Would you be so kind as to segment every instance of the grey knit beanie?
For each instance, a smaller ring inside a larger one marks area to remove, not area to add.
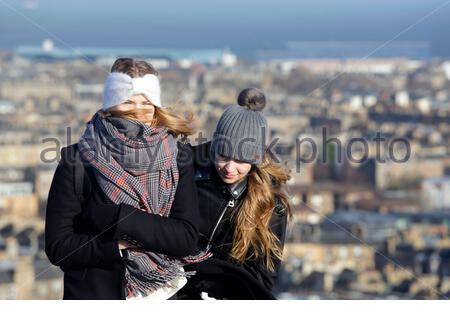
[[[261,111],[265,107],[266,101],[264,94],[259,89],[253,88],[247,88],[240,93],[237,101],[239,105],[233,105],[227,108],[220,118],[213,136],[211,148],[211,155],[214,160],[216,156],[221,155],[236,160],[254,164],[258,164],[262,162],[263,155],[264,155],[268,129],[267,122]]]

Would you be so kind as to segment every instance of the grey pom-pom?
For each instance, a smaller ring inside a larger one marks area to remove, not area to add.
[[[237,101],[237,102],[240,106],[245,107],[251,110],[255,111],[259,111],[263,110],[266,104],[266,99],[264,93],[260,90],[256,88],[247,88],[243,90],[242,90],[239,95]]]

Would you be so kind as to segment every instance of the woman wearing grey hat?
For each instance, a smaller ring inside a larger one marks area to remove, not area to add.
[[[288,198],[283,188],[289,177],[289,172],[275,163],[265,147],[268,129],[267,122],[261,111],[265,106],[266,100],[264,94],[256,88],[249,88],[242,91],[238,98],[238,105],[229,106],[219,120],[211,142],[194,147],[194,160],[201,218],[200,229],[200,249],[212,251],[213,257],[198,264],[192,265],[187,269],[196,271],[196,275],[189,279],[187,286],[179,294],[179,298],[194,299],[207,296],[222,299],[272,299],[271,290],[274,284],[280,264],[285,237],[287,221],[291,214]]]

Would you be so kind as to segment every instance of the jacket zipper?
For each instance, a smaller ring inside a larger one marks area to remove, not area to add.
[[[216,224],[210,237],[208,242],[207,247],[208,249],[210,246],[210,242],[211,244],[214,235],[224,215],[228,208],[231,208],[235,206],[235,199],[230,199],[226,207],[223,210]]]

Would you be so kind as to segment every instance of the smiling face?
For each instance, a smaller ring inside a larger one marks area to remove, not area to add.
[[[238,161],[221,156],[217,156],[217,158],[215,161],[215,165],[218,173],[222,180],[227,184],[233,184],[245,178],[251,170],[252,166],[250,163]]]
[[[132,96],[126,101],[121,104],[114,107],[108,110],[112,115],[116,112],[119,116],[121,114],[129,116],[150,126],[153,123],[155,111],[155,107],[145,96],[141,94],[137,94]]]

